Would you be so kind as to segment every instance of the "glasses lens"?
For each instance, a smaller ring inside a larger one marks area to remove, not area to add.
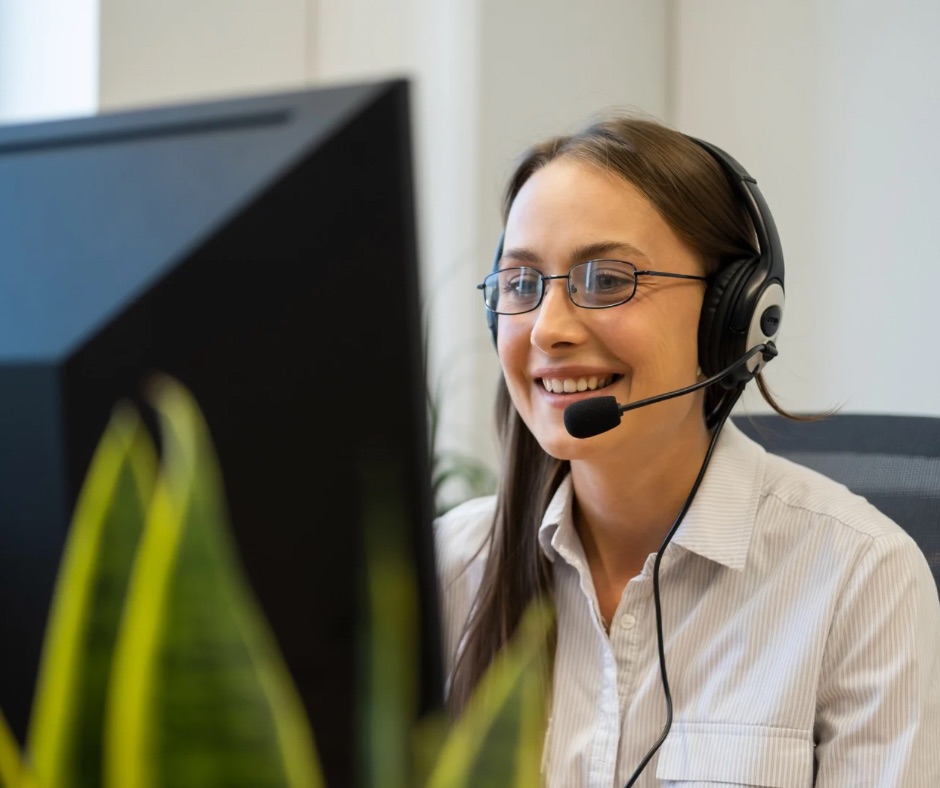
[[[542,288],[542,278],[538,271],[528,268],[521,267],[503,269],[487,276],[484,282],[484,297],[487,308],[496,313],[508,315],[522,313],[534,309],[540,301]]]
[[[590,308],[600,308],[618,305],[632,298],[636,289],[636,270],[630,263],[612,260],[592,260],[573,267],[569,273],[570,290],[572,299],[577,305]]]

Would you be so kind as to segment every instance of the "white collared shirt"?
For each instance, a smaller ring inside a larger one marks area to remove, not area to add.
[[[838,483],[766,452],[728,421],[692,507],[662,557],[660,583],[667,669],[675,716],[668,736],[635,785],[782,786],[939,788],[940,784],[940,600],[925,556],[900,527]],[[622,788],[662,731],[665,717],[655,624],[651,554],[641,574],[627,584],[607,634],[603,628],[585,555],[572,521],[571,477],[561,484],[543,518],[538,540],[553,566],[559,632],[544,762],[544,783],[553,788]],[[464,503],[437,520],[436,529],[447,654],[452,663],[480,581],[486,550],[475,555],[490,528],[495,500],[491,496]]]

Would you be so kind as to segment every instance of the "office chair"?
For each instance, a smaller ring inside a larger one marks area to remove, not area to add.
[[[816,470],[845,485],[854,492],[862,496],[905,529],[923,550],[940,589],[940,417],[863,414],[837,414],[821,421],[795,422],[774,414],[766,415],[737,415],[732,419],[740,429],[771,452]]]

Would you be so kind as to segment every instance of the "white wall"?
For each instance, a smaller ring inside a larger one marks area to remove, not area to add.
[[[445,384],[442,444],[492,461],[491,402],[497,367],[475,286],[487,270],[498,235],[500,191],[515,155],[536,137],[575,127],[596,111],[613,106],[634,106],[725,147],[753,173],[774,211],[787,261],[787,304],[778,357],[767,372],[784,405],[798,411],[844,404],[846,410],[940,414],[940,373],[930,319],[940,278],[933,228],[940,206],[940,4],[930,0],[787,0],[474,0],[162,0],[100,0],[99,27],[88,23],[88,0],[84,20],[62,25],[68,0],[0,0],[0,120],[14,119],[24,113],[81,114],[95,101],[104,109],[370,78],[409,76],[413,81],[421,250],[430,319],[431,382]],[[56,83],[69,95],[51,94]]]
[[[111,0],[100,0],[100,109],[107,110],[298,88],[306,81],[310,14],[305,0]]]
[[[731,151],[757,179],[780,229],[786,261],[787,303],[779,345],[782,354],[768,368],[768,378],[786,406],[800,411],[843,405],[846,412],[883,412],[940,415],[940,372],[931,317],[940,287],[940,256],[933,232],[940,206],[940,5],[934,0],[902,0],[887,5],[879,0],[798,0],[760,4],[747,0],[677,0],[672,120],[682,129],[709,139]],[[748,408],[764,409],[751,396]]]

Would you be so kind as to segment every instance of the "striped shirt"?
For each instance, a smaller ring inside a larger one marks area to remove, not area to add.
[[[672,729],[637,781],[636,786],[781,786],[938,788],[940,784],[940,600],[924,554],[900,527],[844,487],[815,472],[769,454],[727,422],[694,503],[661,559],[660,578],[667,671],[674,708]],[[553,564],[558,633],[550,716],[543,761],[543,783],[554,788],[621,788],[664,730],[665,704],[659,669],[652,580],[653,555],[626,587],[607,634],[602,623],[586,558],[572,520],[571,477],[563,482],[546,511],[539,533],[540,546]],[[487,497],[463,503],[437,520],[436,531],[446,647],[451,666],[481,578],[485,551],[473,556],[487,537],[496,499]]]

